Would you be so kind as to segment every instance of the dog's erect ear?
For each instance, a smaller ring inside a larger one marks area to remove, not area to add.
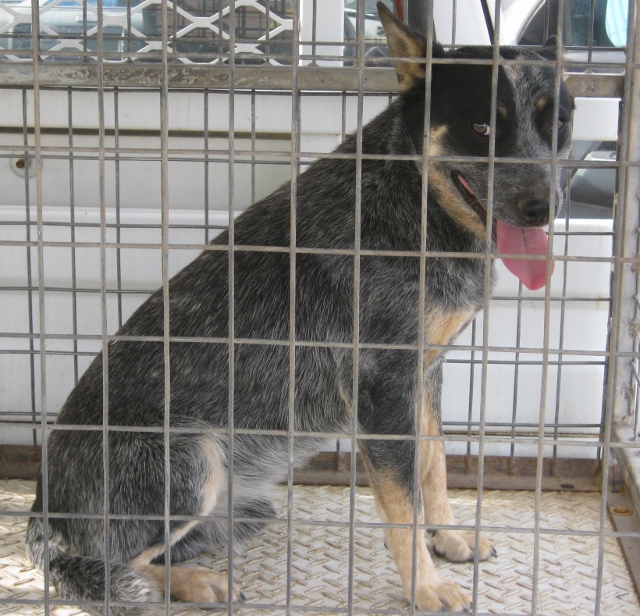
[[[537,53],[543,57],[549,60],[557,60],[557,38],[554,34],[553,36],[549,37],[542,47]]]
[[[382,2],[378,2],[377,7],[381,22],[385,31],[387,40],[392,56],[398,58],[426,58],[426,39],[419,33],[402,23]],[[396,62],[396,69],[401,93],[407,92],[420,80],[425,80],[425,62]],[[444,57],[444,49],[434,41],[432,56],[437,57]]]

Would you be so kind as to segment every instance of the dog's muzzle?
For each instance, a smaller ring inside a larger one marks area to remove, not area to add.
[[[546,199],[537,200],[535,199],[531,199],[522,204],[521,211],[523,218],[532,226],[541,226],[548,223],[549,219],[549,201]]]
[[[515,256],[502,258],[503,262],[509,271],[518,277],[526,287],[532,290],[540,289],[546,284],[547,276],[546,258],[548,254],[548,242],[546,233],[540,227],[549,221],[549,201],[545,199],[529,199],[518,204],[523,221],[523,226],[513,226],[499,219],[494,217],[492,221],[492,232],[493,240],[500,254]],[[452,178],[460,193],[486,227],[488,217],[486,209],[482,206],[466,180],[459,172],[453,171]],[[552,260],[549,273],[553,273],[554,264]],[[522,256],[531,257],[537,257],[537,259],[523,259]]]

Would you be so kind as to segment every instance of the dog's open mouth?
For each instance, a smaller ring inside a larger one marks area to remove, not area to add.
[[[452,171],[452,177],[458,189],[468,203],[480,219],[485,227],[487,222],[487,212],[484,206],[482,206],[470,187],[468,183],[460,173],[456,171]],[[494,222],[493,235],[495,241],[495,220]]]
[[[499,253],[505,254],[547,257],[548,253],[548,237],[541,227],[518,227],[510,225],[494,217],[492,223],[492,234]],[[528,289],[535,290],[542,288],[546,283],[546,260],[538,259],[503,258],[503,262],[509,271],[518,277]],[[452,178],[461,194],[486,227],[487,221],[487,212],[473,192],[469,184],[459,172],[453,170]],[[554,262],[551,261],[551,274],[554,269]]]

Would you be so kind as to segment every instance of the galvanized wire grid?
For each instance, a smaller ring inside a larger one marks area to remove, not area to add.
[[[344,574],[349,563],[349,487],[295,486],[292,577],[293,614],[347,614],[347,581]],[[543,492],[542,497],[542,518],[539,614],[558,616],[592,614],[596,590],[597,563],[592,559],[598,548],[599,493]],[[495,541],[499,557],[481,564],[478,610],[482,613],[523,615],[530,611],[532,584],[534,492],[486,491],[484,499],[485,529]],[[0,517],[0,599],[1,616],[39,616],[44,613],[42,578],[26,561],[24,554],[24,533],[35,486],[33,481],[0,480],[0,511],[22,513]],[[399,585],[399,577],[389,555],[380,548],[384,536],[376,517],[372,493],[366,487],[356,490],[354,614],[408,614],[408,607]],[[258,540],[233,557],[247,601],[241,613],[251,615],[285,612],[288,521],[284,517],[269,524]],[[640,606],[614,533],[607,521],[602,613],[628,616],[639,616]],[[476,498],[475,491],[457,490],[449,493],[461,524],[474,524]],[[470,589],[472,563],[455,564],[438,559],[438,571]],[[193,563],[222,573],[227,570],[226,551],[204,554]],[[171,604],[172,616],[198,616],[214,612],[176,602]],[[60,599],[54,592],[51,613],[55,616],[78,616],[83,613],[78,607],[54,604]],[[278,511],[286,511],[287,489],[283,485],[274,496]]]
[[[1,333],[0,337],[16,341],[16,348],[3,349],[2,354],[29,355],[31,377],[31,415],[27,424],[9,410],[0,417],[5,427],[32,429],[33,443],[42,445],[43,517],[46,536],[49,518],[47,499],[47,431],[54,429],[101,430],[105,437],[111,430],[142,430],[136,428],[110,427],[108,422],[108,372],[103,375],[103,422],[101,426],[56,426],[49,423],[57,409],[50,409],[47,395],[47,358],[57,354],[71,354],[74,364],[74,380],[82,373],[80,360],[100,350],[106,358],[110,341],[141,339],[128,336],[111,336],[109,297],[116,296],[119,326],[126,312],[122,297],[141,290],[124,290],[122,287],[123,251],[129,249],[160,251],[165,336],[156,339],[165,345],[165,427],[143,431],[162,431],[165,435],[165,484],[169,486],[169,348],[172,341],[227,344],[229,349],[229,530],[233,527],[233,441],[236,434],[258,432],[233,429],[235,344],[281,344],[289,348],[289,430],[282,433],[288,437],[290,459],[293,459],[294,439],[306,434],[294,430],[295,348],[306,345],[352,348],[354,359],[353,421],[349,434],[329,434],[328,437],[350,439],[352,451],[357,451],[358,359],[360,348],[414,348],[406,345],[362,345],[358,339],[360,257],[370,255],[413,256],[421,263],[420,301],[424,304],[426,259],[438,256],[483,258],[488,266],[495,255],[429,253],[426,251],[427,209],[422,207],[422,249],[417,254],[360,250],[361,162],[373,157],[362,152],[362,131],[365,99],[364,2],[357,2],[357,53],[354,62],[357,70],[357,87],[354,92],[338,94],[342,99],[342,135],[346,131],[347,99],[356,96],[357,135],[356,161],[356,232],[353,250],[301,249],[296,244],[296,179],[303,165],[320,156],[355,158],[322,152],[302,152],[300,147],[300,102],[303,96],[335,96],[334,94],[302,92],[299,86],[299,68],[302,63],[342,59],[342,56],[315,54],[320,42],[311,36],[311,56],[300,53],[299,2],[291,2],[291,40],[295,43],[288,54],[265,54],[273,61],[291,65],[291,152],[256,150],[255,91],[251,92],[251,149],[245,150],[236,146],[236,76],[246,58],[238,54],[237,19],[229,18],[228,29],[219,37],[228,43],[228,51],[205,54],[207,61],[225,61],[229,76],[228,149],[209,148],[209,98],[213,92],[206,89],[201,91],[204,100],[204,139],[202,148],[172,148],[169,117],[171,93],[169,70],[173,61],[187,63],[191,56],[177,52],[175,43],[180,37],[170,25],[176,23],[177,5],[164,0],[159,4],[160,100],[159,148],[121,147],[119,130],[119,101],[133,92],[105,85],[105,68],[110,60],[149,58],[147,52],[105,50],[104,0],[97,0],[95,34],[87,28],[88,5],[84,4],[84,29],[81,47],[65,53],[63,44],[55,53],[95,60],[98,102],[97,146],[77,146],[74,129],[74,96],[78,89],[68,88],[68,146],[44,146],[41,126],[41,86],[38,77],[41,65],[50,59],[42,50],[38,11],[31,11],[31,52],[34,86],[22,89],[24,158],[35,166],[35,196],[27,173],[25,179],[26,227],[25,241],[0,241],[0,246],[17,246],[26,248],[27,286],[4,288],[28,292],[28,331]],[[482,333],[474,322],[470,344],[430,347],[424,342],[424,309],[422,312],[418,350],[421,359],[426,349],[437,348],[468,352],[468,359],[452,360],[480,367],[480,414],[477,420],[472,415],[475,370],[470,371],[468,422],[444,424],[450,430],[441,440],[465,442],[469,454],[476,443],[479,461],[478,485],[482,485],[485,443],[501,443],[509,446],[511,458],[522,439],[518,428],[527,428],[537,446],[538,471],[533,502],[531,613],[536,614],[539,603],[540,542],[545,533],[541,526],[542,462],[546,446],[552,445],[554,458],[567,442],[561,432],[559,395],[556,403],[554,422],[545,421],[546,400],[549,394],[549,366],[557,365],[556,386],[559,390],[564,366],[598,364],[606,368],[603,423],[572,423],[571,427],[600,433],[571,440],[571,447],[597,448],[603,462],[602,495],[600,503],[596,592],[592,613],[601,614],[605,539],[616,535],[606,528],[606,498],[611,447],[627,449],[634,454],[638,444],[632,441],[614,442],[611,431],[613,419],[632,417],[637,434],[638,386],[631,386],[632,396],[624,398],[621,406],[618,394],[621,381],[638,383],[638,334],[636,329],[631,347],[623,336],[630,313],[627,307],[631,300],[631,316],[637,323],[639,303],[636,289],[630,294],[640,262],[631,204],[637,203],[639,100],[637,75],[640,53],[633,34],[637,32],[637,3],[631,2],[618,163],[591,163],[558,160],[554,153],[550,161],[553,170],[560,165],[570,170],[590,166],[619,169],[617,215],[614,230],[614,251],[610,258],[568,255],[568,240],[564,252],[554,258],[560,263],[606,262],[613,266],[612,293],[609,298],[567,295],[567,268],[563,267],[563,294],[553,297],[547,285],[543,296],[526,300],[544,302],[544,330],[542,347],[520,347],[522,284],[516,298],[497,298],[517,302],[518,336],[515,348],[489,344],[490,306],[489,268],[486,269]],[[236,165],[248,164],[252,169],[252,195],[255,196],[255,164],[291,165],[290,248],[236,246],[234,243],[234,215],[238,208],[233,190],[228,191],[229,246],[207,245],[216,228],[210,223],[207,179],[210,164],[228,163],[228,186],[236,186]],[[229,337],[219,339],[169,337],[169,256],[179,250],[229,250]],[[295,339],[296,254],[311,253],[352,255],[354,259],[354,338],[352,345],[313,343]],[[233,289],[235,251],[270,251],[290,254],[290,338],[286,341],[235,339]],[[133,161],[159,161],[161,193],[160,243],[122,241],[119,169]],[[564,331],[564,305],[571,302],[607,301],[611,306],[610,346],[604,351],[565,349],[562,334],[557,349],[550,344],[549,316],[552,302],[561,304],[561,331]],[[191,227],[201,231],[204,244],[171,242],[169,162],[180,161],[202,166],[205,177],[204,221]],[[46,229],[56,224],[47,222],[43,206],[42,160],[69,159],[70,241],[47,241]],[[74,170],[81,159],[97,161],[100,241],[89,242],[76,240],[76,231],[84,225],[74,219]],[[514,364],[514,388],[511,422],[487,423],[487,374],[490,363]],[[522,365],[541,365],[543,378],[540,389],[539,423],[525,426],[517,421],[518,371]],[[355,613],[356,464],[350,465],[347,598],[341,613]],[[45,298],[54,291],[73,295],[72,334],[60,334],[47,331]],[[291,614],[297,607],[292,603],[294,511],[293,467],[290,468],[286,487],[286,595],[282,609]],[[54,288],[46,281],[45,249],[62,248],[72,252],[71,287]],[[98,249],[100,255],[100,289],[84,289],[76,277],[77,249]],[[100,299],[100,330],[90,334],[79,333],[77,295],[96,292]],[[107,214],[111,206],[106,197],[106,162],[114,162],[116,173],[115,222],[110,222]],[[507,63],[500,60],[496,43],[493,48],[491,131],[495,135],[498,65]],[[487,160],[489,167],[488,218],[492,211],[493,172],[496,164],[513,161],[495,158],[495,139],[492,138]],[[117,288],[107,287],[108,251],[116,249]],[[105,96],[114,97],[114,128],[112,135],[106,128]],[[475,528],[486,528],[481,489],[476,495]],[[476,557],[471,586],[475,605],[478,605],[480,567]],[[424,156],[417,159],[423,165],[423,183],[427,186],[429,157],[427,131],[424,136]],[[48,572],[44,573],[44,608],[47,614],[54,602],[50,599]],[[103,439],[105,495],[108,494],[108,438]],[[234,547],[232,538],[227,552],[230,590],[234,571]],[[72,351],[48,351],[47,345],[56,341],[71,341]],[[168,550],[170,516],[168,490],[165,491],[165,515],[163,517]],[[569,237],[568,212],[563,229],[550,227],[550,239],[554,234]],[[413,579],[415,583],[415,542],[418,540],[417,507],[414,515]],[[8,158],[16,147],[0,143],[0,157]],[[560,90],[563,62],[557,63],[555,94]],[[495,13],[495,41],[500,39],[499,1]],[[318,21],[318,0],[312,0],[313,33]],[[564,1],[558,3],[558,31],[561,34]],[[126,8],[128,25],[136,12],[130,0]],[[37,281],[32,276],[32,250],[36,250]],[[110,520],[108,497],[105,497],[103,519]],[[510,434],[491,433],[492,429],[509,427]],[[164,611],[170,613],[169,593],[165,593]],[[593,51],[592,33],[587,48],[590,63]],[[514,360],[501,359],[499,353],[513,353]],[[105,552],[108,553],[108,524],[105,523]],[[431,56],[427,57],[427,82],[430,78]],[[367,437],[368,440],[402,438],[390,436]],[[228,613],[246,608],[229,604]],[[35,220],[30,219],[30,205],[35,204]],[[487,243],[491,243],[491,225],[487,225]],[[416,483],[420,448],[416,447]],[[426,12],[427,23],[431,22],[431,3]],[[171,586],[168,566],[164,586]],[[319,609],[331,613],[337,610],[322,606]],[[109,591],[106,592],[105,607],[109,609]],[[30,126],[33,126],[33,145],[30,144]],[[45,544],[45,562],[48,561],[48,545]],[[11,600],[0,599],[0,604],[11,604]],[[89,43],[95,35],[95,51]],[[557,143],[557,129],[553,133],[553,143]],[[16,61],[4,50],[1,55]],[[412,600],[407,611],[415,612]],[[56,517],[74,517],[68,514],[56,514]],[[219,4],[219,19],[222,18],[222,4]],[[27,341],[27,350],[18,341]],[[416,424],[420,424],[420,414],[416,414]],[[113,136],[113,147],[106,146]]]

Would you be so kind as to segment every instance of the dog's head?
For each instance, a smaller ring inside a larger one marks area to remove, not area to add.
[[[553,174],[551,166],[553,134],[557,129],[557,158],[568,158],[571,144],[571,117],[573,102],[563,82],[556,97],[555,68],[526,62],[544,60],[537,54],[522,48],[500,47],[500,58],[514,63],[500,64],[497,72],[495,136],[490,135],[493,69],[487,61],[493,59],[492,47],[466,47],[446,52],[439,44],[434,44],[431,57],[452,59],[454,63],[436,63],[432,65],[429,113],[429,155],[437,157],[429,162],[428,181],[440,204],[457,223],[481,240],[486,237],[487,207],[489,196],[489,163],[459,158],[464,157],[489,157],[491,140],[495,139],[495,160],[492,179],[493,227],[494,242],[500,253],[546,255],[547,237],[541,229],[557,213],[563,198],[560,186],[560,165]],[[414,60],[426,57],[426,42],[424,37],[402,24],[380,2],[378,7],[392,55],[398,58],[414,58],[396,63],[407,128],[417,152],[422,153],[424,140],[425,88],[425,63]],[[544,285],[546,268],[543,261],[506,259],[504,264],[530,288],[538,288]],[[439,160],[437,156],[458,157],[457,161]]]

